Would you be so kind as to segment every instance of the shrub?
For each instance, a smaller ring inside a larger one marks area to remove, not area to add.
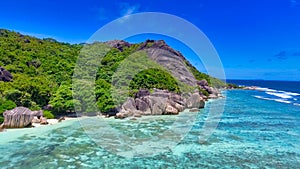
[[[16,105],[13,101],[9,100],[2,99],[1,101],[0,99],[0,115],[1,113],[1,116],[4,111],[13,109],[17,106]]]
[[[43,111],[44,117],[46,117],[48,119],[53,119],[54,117],[54,116],[51,111],[45,110]]]
[[[209,94],[206,90],[202,89],[199,88],[200,91],[203,95],[208,96],[209,96]]]

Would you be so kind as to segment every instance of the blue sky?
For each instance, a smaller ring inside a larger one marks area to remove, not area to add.
[[[157,0],[139,1],[135,0],[127,1],[120,1],[112,0],[108,1],[96,0],[75,1],[69,0],[60,1],[56,0],[28,0],[24,1],[20,0],[0,1],[0,27],[39,37],[52,37],[61,41],[73,43],[85,42],[90,36],[100,28],[109,22],[125,15],[141,12],[162,12],[172,14],[184,18],[195,25],[204,32],[213,44],[218,52],[224,67],[226,75],[228,79],[255,79],[278,80],[300,80],[300,0],[278,0],[274,1],[266,0],[234,0],[230,1],[214,0]],[[181,50],[179,46],[173,45],[177,50]],[[185,50],[184,54],[189,55],[190,51]],[[191,59],[194,65],[201,65],[195,62]]]

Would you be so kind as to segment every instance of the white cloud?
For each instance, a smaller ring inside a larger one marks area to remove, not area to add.
[[[120,16],[123,17],[120,21],[121,22],[123,22],[130,18],[130,16],[129,15],[139,12],[140,5],[139,4],[131,5],[128,3],[121,3],[119,4],[120,12]]]

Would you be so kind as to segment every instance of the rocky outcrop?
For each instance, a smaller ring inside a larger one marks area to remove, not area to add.
[[[3,67],[0,66],[0,81],[8,82],[12,81],[13,77],[11,73],[3,68]]]
[[[175,93],[169,92],[166,90],[161,90],[155,89],[154,93],[147,95],[137,94],[142,97],[132,98],[128,98],[126,102],[121,106],[121,110],[116,114],[115,118],[123,119],[129,117],[139,117],[143,115],[175,115],[187,108],[193,108],[199,110],[200,108],[204,108],[205,103],[203,98],[200,96],[199,92],[189,95],[185,97]],[[149,92],[141,91],[137,93],[147,93]]]
[[[198,81],[192,73],[190,68],[194,68],[195,67],[189,63],[183,55],[179,51],[175,50],[171,47],[163,40],[147,40],[141,44],[138,50],[147,52],[148,57],[160,65],[168,71],[174,78],[183,83],[189,86],[198,87],[203,90],[207,92],[210,98],[214,98],[218,97],[219,92],[214,88],[210,86],[206,80],[202,80]],[[125,47],[129,47],[132,45],[126,41],[120,40],[115,40],[111,41],[104,42],[111,47],[116,48],[122,52]],[[136,94],[135,98],[140,98],[146,96],[151,94],[146,92],[147,90],[144,90]]]
[[[179,83],[181,87],[188,86],[187,91],[194,89],[200,89],[190,93],[177,94],[163,90],[156,90],[152,93],[146,89],[140,89],[140,91],[135,94],[133,98],[129,98],[118,108],[118,113],[116,113],[115,118],[119,118],[121,119],[129,117],[133,118],[145,115],[156,115],[177,114],[188,108],[193,112],[197,112],[205,106],[205,99],[218,97],[220,92],[215,88],[210,86],[206,80],[197,80],[194,76],[191,70],[196,68],[191,65],[180,52],[173,49],[162,40],[148,40],[139,45],[138,51],[142,51],[146,52],[149,58],[157,63],[175,78]],[[113,40],[113,41],[104,42],[111,47],[116,48],[121,51],[132,45],[122,40]]]
[[[204,100],[200,95],[199,93],[195,93],[193,94],[187,99],[186,104],[187,108],[196,108],[201,109],[199,108],[204,108],[205,104]]]
[[[197,85],[197,81],[193,75],[188,69],[187,64],[188,62],[180,52],[173,49],[164,42],[166,41],[160,40],[156,41],[150,40],[148,40],[142,44],[139,50],[143,50],[144,51],[148,54],[149,58],[153,60],[169,71],[170,71],[173,76],[181,82],[182,82],[190,86],[195,86]]]
[[[139,98],[144,97],[150,95],[150,91],[146,89],[141,89],[135,94],[135,98]]]
[[[3,123],[5,128],[22,128],[30,125],[31,124],[34,117],[34,115],[32,111],[27,108],[23,107],[18,107],[12,110],[5,111],[3,114],[4,118],[4,123]]]
[[[111,47],[116,48],[121,51],[125,50],[124,49],[124,47],[130,47],[131,45],[131,44],[125,41],[121,40],[111,40],[113,41],[108,41],[104,43],[108,45]]]
[[[40,123],[47,124],[47,119],[43,117],[43,112],[41,111],[31,111],[30,109],[23,107],[17,107],[17,108],[10,110],[8,110],[3,113],[4,119],[3,127],[6,128],[17,128],[30,127],[32,123]]]
[[[209,95],[208,94],[208,98],[213,99],[215,99],[221,97],[221,95],[220,91],[216,88],[209,86],[208,82],[205,80],[200,80],[202,81],[198,81],[197,84],[198,85],[200,89],[207,91]]]

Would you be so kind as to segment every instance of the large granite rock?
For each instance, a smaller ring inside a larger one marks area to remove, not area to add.
[[[136,106],[134,98],[131,98],[129,97],[126,102],[122,105],[122,109],[129,111],[132,110],[130,111],[136,110]]]
[[[41,112],[39,111],[31,111],[30,109],[23,107],[17,107],[17,108],[10,110],[8,110],[3,113],[4,119],[4,121],[3,126],[6,128],[21,128],[31,126],[31,124],[34,118],[34,116],[41,116]]]
[[[204,79],[199,81],[198,80],[197,85],[201,87],[208,86],[209,86],[208,82]]]
[[[149,105],[146,101],[148,100],[144,98],[143,99],[137,98],[135,100],[137,110],[141,110],[139,111],[144,112],[147,114],[151,114],[151,111]]]
[[[3,67],[0,66],[0,81],[8,82],[12,81],[13,77],[11,73],[3,68]]]
[[[47,119],[42,116],[44,115],[42,110],[36,111],[32,111],[29,109],[25,107],[17,107],[11,110],[8,110],[3,113],[4,118],[3,127],[6,128],[17,128],[30,127],[32,123],[48,124]]]
[[[205,104],[204,100],[200,95],[199,93],[195,93],[193,94],[188,98],[186,102],[187,106],[187,108],[204,108]]]
[[[185,98],[185,96],[182,96],[175,93],[169,92],[167,90],[163,90],[155,89],[153,93],[149,95],[147,94],[145,95],[141,94],[139,98],[128,98],[126,102],[122,105],[120,110],[115,117],[121,119],[129,117],[139,117],[143,115],[165,115],[169,114],[171,115],[175,115],[187,108],[193,108],[197,109],[204,108],[205,103],[203,99],[197,90],[192,94],[186,96],[189,98]]]
[[[195,86],[197,85],[197,81],[193,75],[188,69],[187,65],[188,63],[184,56],[178,51],[175,50],[166,44],[165,41],[161,40],[156,41],[152,40],[147,40],[147,41],[143,43],[139,49],[144,51],[148,54],[149,58],[153,60],[169,71],[175,78],[184,83],[190,86]],[[189,64],[189,66],[193,66],[191,65]]]
[[[151,114],[154,115],[161,115],[165,114],[165,113],[167,98],[161,97],[159,97],[155,96],[155,92],[153,97],[152,95],[151,95],[145,98],[146,100],[147,98],[147,101],[151,110]]]

